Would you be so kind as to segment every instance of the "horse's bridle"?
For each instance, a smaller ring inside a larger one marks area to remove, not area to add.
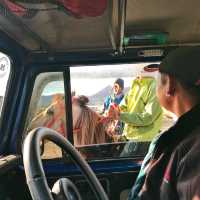
[[[51,120],[44,123],[44,127],[51,128],[52,128],[52,127],[54,124],[55,123],[61,118],[59,117],[63,115],[60,114],[64,111],[61,110],[58,114],[54,116],[55,115],[53,115]],[[65,128],[63,124],[62,125],[60,128],[60,129],[63,134],[67,134],[65,132]]]

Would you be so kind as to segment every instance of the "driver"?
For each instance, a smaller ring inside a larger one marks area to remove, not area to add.
[[[200,178],[199,174],[200,170],[200,163],[199,159],[200,147],[200,84],[200,47],[183,47],[175,50],[168,54],[168,55],[159,66],[160,75],[157,92],[161,105],[171,112],[175,113],[178,118],[178,120],[175,125],[155,139],[151,144],[149,151],[144,160],[139,174],[135,184],[129,196],[129,200],[143,199],[152,200],[169,200],[182,199],[195,200],[200,199]]]

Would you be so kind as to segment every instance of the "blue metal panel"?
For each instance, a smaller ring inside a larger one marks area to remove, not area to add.
[[[88,163],[92,169],[95,173],[95,174],[110,173],[116,173],[132,171],[137,171],[139,170],[141,166],[141,162],[132,160],[130,159],[123,159],[123,157],[120,161],[120,159],[116,160],[106,160],[99,161],[101,160],[96,161],[92,161]],[[43,161],[43,165],[44,169],[46,175],[81,175],[81,172],[79,168],[73,163],[64,163],[63,161],[59,160],[45,160],[47,161]],[[22,170],[24,170],[23,164],[18,167]]]
[[[95,174],[108,173],[115,173],[132,171],[139,170],[140,166],[140,164],[130,160],[117,160],[113,161],[106,161],[99,162],[101,161],[96,162],[94,161],[90,163],[90,165]],[[81,174],[80,170],[73,164],[67,164],[59,162],[56,162],[52,163],[48,162],[44,164],[44,169],[47,175],[51,175],[55,174],[59,175],[63,174],[68,175],[77,175]]]

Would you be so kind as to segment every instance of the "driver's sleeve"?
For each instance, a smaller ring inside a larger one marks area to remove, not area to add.
[[[148,153],[146,155],[141,166],[141,168],[136,180],[133,187],[132,188],[130,194],[129,192],[128,200],[139,200],[139,196],[138,195],[144,183],[146,175],[145,170],[146,170],[150,160],[151,160],[155,147],[155,146],[157,143],[159,136],[156,136],[152,141],[149,147]]]
[[[160,198],[163,200],[189,199],[194,200],[199,200],[200,194],[200,178],[199,174],[200,170],[199,153],[200,145],[199,137],[200,129],[196,128],[193,133],[189,133],[186,139],[178,145],[171,156],[164,173],[164,175],[160,191]]]

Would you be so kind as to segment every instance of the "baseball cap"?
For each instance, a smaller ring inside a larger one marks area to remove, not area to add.
[[[142,69],[146,72],[153,72],[158,71],[159,68],[159,64],[150,64],[146,66]]]
[[[191,86],[200,86],[200,47],[196,46],[194,47],[181,47],[174,50],[169,53],[162,61],[158,66],[158,70],[162,73],[166,73],[167,74],[172,75],[184,83]]]

